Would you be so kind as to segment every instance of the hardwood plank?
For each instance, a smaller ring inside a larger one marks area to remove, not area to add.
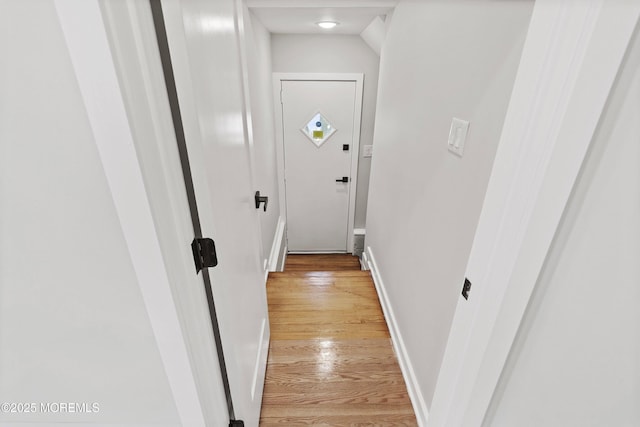
[[[374,407],[382,404],[403,405],[409,403],[406,389],[396,387],[394,391],[392,386],[388,386],[384,389],[375,389],[373,385],[361,384],[359,388],[351,386],[339,388],[339,392],[333,387],[320,386],[313,388],[308,386],[303,394],[289,391],[279,392],[272,390],[268,393],[263,400],[263,404],[270,405],[275,405],[284,404],[290,406],[299,405],[341,405],[350,406],[358,404],[367,405],[372,405],[367,409],[374,409]]]
[[[414,423],[412,425],[416,426],[415,416],[411,407],[405,403],[397,404],[378,404],[356,403],[346,405],[333,403],[329,404],[301,405],[281,404],[283,405],[269,405],[263,408],[262,414],[266,418],[289,417],[313,417],[337,415],[348,416],[358,415],[363,416],[367,416],[368,421],[372,424],[387,415],[409,415],[413,416]]]
[[[351,270],[359,270],[361,268],[358,257],[347,254],[288,254],[285,264],[285,271],[328,271]]]
[[[270,317],[271,339],[263,398],[260,426],[303,426],[310,425],[343,426],[364,425],[387,426],[417,426],[416,421],[403,378],[370,274],[359,270],[341,270],[329,266],[327,270],[310,272],[302,270],[304,264],[317,267],[307,259],[297,260],[300,270],[270,274],[267,287]]]
[[[317,424],[321,420],[330,417],[335,420],[341,420],[358,417],[360,421],[366,423],[366,425],[379,425],[389,419],[396,419],[400,415],[407,425],[416,426],[415,416],[412,412],[410,405],[405,402],[398,404],[391,404],[387,402],[380,403],[366,403],[332,404],[307,405],[292,410],[293,406],[289,404],[277,405],[278,404],[270,405],[269,410],[265,411],[264,419],[287,419],[294,425],[304,419],[313,424]]]
[[[326,382],[366,382],[375,380],[380,387],[384,386],[389,383],[400,382],[404,384],[400,370],[393,367],[387,367],[376,364],[362,365],[359,370],[355,370],[339,372],[330,372],[315,375],[307,371],[301,371],[283,370],[280,372],[270,372],[268,381],[265,382],[265,390],[269,389],[272,383],[274,384],[315,382],[319,383]]]
[[[263,418],[260,425],[263,427],[275,427],[290,426],[295,427],[312,425],[318,427],[342,427],[365,426],[389,427],[402,426],[412,426],[416,425],[412,414],[402,415],[395,415],[385,414],[382,420],[379,416],[373,423],[369,415],[348,415],[304,417],[306,416],[287,417]]]
[[[269,357],[276,357],[287,356],[295,353],[296,357],[302,358],[316,356],[320,353],[328,349],[338,357],[349,357],[353,358],[364,357],[368,358],[377,356],[382,357],[389,355],[396,357],[392,348],[390,339],[386,338],[384,339],[360,339],[338,340],[315,339],[309,340],[275,340],[271,343]]]
[[[361,271],[355,272],[328,272],[304,274],[296,273],[282,273],[278,276],[269,279],[267,290],[270,312],[271,340],[330,338],[350,339],[359,338],[389,338],[389,332],[369,273]]]

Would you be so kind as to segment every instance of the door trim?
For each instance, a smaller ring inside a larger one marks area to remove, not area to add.
[[[285,166],[284,149],[284,137],[281,96],[281,85],[283,81],[341,81],[356,82],[356,87],[354,117],[354,127],[352,145],[350,180],[351,184],[349,198],[349,208],[346,249],[351,254],[353,250],[354,236],[355,214],[358,168],[360,153],[360,138],[362,115],[362,107],[364,74],[360,73],[273,73],[274,104],[277,168],[277,174],[280,198],[280,211],[287,224],[286,208]]]
[[[149,200],[138,153],[135,148],[135,129],[129,121],[116,68],[116,63],[111,51],[104,17],[98,0],[75,2],[67,0],[55,0],[55,6],[94,137],[95,142],[125,241],[159,352],[174,399],[178,416],[182,425],[206,427],[205,414],[198,389],[198,374],[191,362],[189,341],[183,330],[182,314],[173,292],[171,278],[165,264],[151,205]]]

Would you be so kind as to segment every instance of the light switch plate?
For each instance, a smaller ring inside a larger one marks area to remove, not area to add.
[[[373,150],[373,146],[371,145],[365,145],[363,148],[363,157],[367,158],[368,157],[372,157]]]
[[[451,125],[448,142],[448,150],[461,157],[462,157],[467,134],[469,126],[469,122],[458,118],[453,118]]]

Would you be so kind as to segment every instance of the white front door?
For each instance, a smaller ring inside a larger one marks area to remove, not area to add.
[[[163,10],[189,158],[204,236],[214,239],[217,248],[218,266],[209,270],[236,419],[244,420],[246,426],[258,426],[268,347],[269,329],[259,216],[264,211],[255,209],[249,148],[245,126],[240,52],[235,23],[235,3],[231,0],[208,2],[187,0],[162,2]]]
[[[356,191],[351,179],[358,173],[352,167],[352,153],[357,150],[356,129],[359,125],[359,118],[356,114],[356,102],[357,86],[356,81],[281,81],[281,89],[285,169],[288,251],[293,252],[347,252],[351,193]]]

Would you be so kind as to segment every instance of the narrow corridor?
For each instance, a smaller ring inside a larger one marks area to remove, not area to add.
[[[347,255],[289,255],[284,273],[270,273],[267,287],[271,329],[271,340],[260,425],[264,427],[278,425],[324,425],[333,427],[355,425],[416,426],[416,420],[369,271],[360,271],[358,258]]]

